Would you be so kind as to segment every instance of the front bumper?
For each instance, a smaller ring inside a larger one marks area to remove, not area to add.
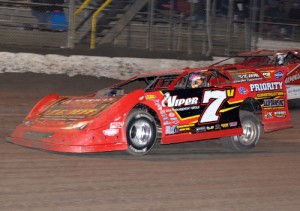
[[[98,152],[125,150],[128,148],[126,141],[123,141],[122,137],[121,132],[115,136],[107,136],[103,135],[101,130],[62,130],[52,131],[31,129],[21,126],[19,126],[6,140],[9,142],[28,147],[35,148],[52,151],[77,153]]]

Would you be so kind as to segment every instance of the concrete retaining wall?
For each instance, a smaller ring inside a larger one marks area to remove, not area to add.
[[[28,53],[18,53],[0,52],[0,73],[9,72],[21,72],[19,73],[28,72],[54,74],[66,74],[70,76],[79,75],[77,74],[112,78],[122,80],[127,79],[137,74],[182,68],[189,67],[201,67],[206,66],[224,58],[222,57],[217,57],[212,60],[214,61],[189,61],[170,59],[152,59],[132,58],[116,57],[112,58],[108,57],[88,56],[64,56],[52,54],[44,55]]]

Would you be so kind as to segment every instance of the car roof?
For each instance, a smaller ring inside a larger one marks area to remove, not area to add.
[[[261,56],[272,56],[280,54],[286,54],[291,52],[292,53],[296,54],[300,54],[300,49],[294,49],[278,50],[269,50],[263,49],[261,50],[253,51],[241,53],[236,56],[246,57]]]

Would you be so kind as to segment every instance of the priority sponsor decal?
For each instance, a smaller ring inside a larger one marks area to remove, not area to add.
[[[269,83],[264,83],[254,84],[250,84],[250,91],[252,92],[257,91],[255,92],[262,91],[279,90],[281,90],[283,86],[283,82],[271,82]]]

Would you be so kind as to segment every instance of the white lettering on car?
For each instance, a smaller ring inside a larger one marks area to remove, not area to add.
[[[177,99],[177,96],[171,96],[169,92],[168,92],[164,94],[164,98],[161,103],[163,107],[179,107],[184,106],[197,105],[198,103],[198,97],[184,98]]]
[[[201,116],[199,122],[203,124],[204,123],[215,122],[219,120],[220,116],[219,111],[221,107],[227,98],[227,91],[225,90],[205,90],[204,93],[202,101],[202,104],[208,104],[208,105]]]
[[[283,86],[283,82],[269,82],[271,83],[266,83],[254,84],[250,84],[250,90],[251,92],[258,91],[262,91],[277,90],[281,90]]]

